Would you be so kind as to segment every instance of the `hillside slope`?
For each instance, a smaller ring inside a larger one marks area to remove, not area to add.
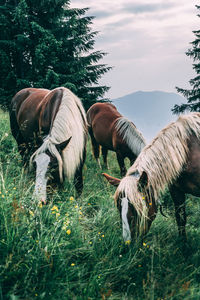
[[[185,101],[185,99],[179,95],[175,93],[170,93],[158,91],[147,92],[139,91],[116,99],[112,99],[113,104],[116,106],[119,112],[134,122],[137,127],[142,133],[148,142],[164,127],[169,123],[177,119],[177,116],[172,114],[171,110],[175,104],[179,105]]]

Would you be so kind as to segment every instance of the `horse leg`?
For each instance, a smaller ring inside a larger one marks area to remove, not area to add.
[[[74,178],[74,184],[78,197],[82,194],[83,186],[82,168],[83,167],[79,167],[79,168],[76,172]]]
[[[174,203],[175,209],[176,222],[177,222],[179,234],[180,237],[183,237],[184,240],[186,240],[186,233],[185,229],[186,221],[185,202],[185,193],[179,190],[177,187],[173,186],[170,189],[170,193]]]
[[[76,171],[75,173],[74,180],[74,184],[78,197],[82,194],[83,186],[83,178],[82,173],[83,167],[86,157],[86,148],[84,149],[83,158],[80,164],[80,165]]]
[[[136,159],[136,156],[133,157],[132,155],[131,157],[129,157],[130,162],[130,166],[132,166]]]
[[[107,158],[108,149],[104,147],[102,147],[102,153],[105,167],[106,168],[108,169]]]
[[[124,158],[121,154],[121,153],[117,151],[116,154],[117,156],[117,160],[120,168],[120,172],[122,177],[125,176],[126,172],[126,170],[124,162]]]
[[[99,156],[100,150],[100,146],[97,142],[93,134],[91,127],[89,127],[89,132],[91,139],[92,147],[92,151],[94,156],[100,167],[101,169],[101,166]]]

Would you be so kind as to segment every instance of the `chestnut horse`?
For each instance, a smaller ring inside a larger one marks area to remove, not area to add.
[[[131,166],[126,175],[121,181],[118,179],[105,174],[104,175],[110,183],[118,187],[115,194],[115,201],[120,212],[123,226],[123,236],[125,241],[129,240],[139,233],[144,234],[149,230],[152,222],[156,216],[159,201],[158,200],[159,195],[168,186],[175,206],[175,214],[180,236],[186,239],[185,224],[186,226],[185,198],[185,194],[189,194],[200,197],[200,113],[191,113],[191,114],[180,116],[177,121],[170,124],[160,132],[154,140],[143,149],[133,165]]]
[[[145,145],[145,141],[141,133],[137,129],[135,125],[119,113],[114,105],[110,103],[96,103],[90,107],[87,113],[87,118],[89,126],[89,132],[91,137],[93,152],[94,156],[100,165],[99,158],[100,144],[102,148],[102,153],[104,161],[105,167],[107,167],[107,156],[108,150],[115,151],[122,176],[124,176],[126,172],[124,161],[125,157],[129,158],[131,165],[133,163],[140,152]]]
[[[17,142],[19,151],[22,156],[25,164],[30,160],[30,165],[36,164],[36,175],[34,196],[46,203],[46,191],[47,181],[53,177],[53,182],[63,183],[64,177],[69,179],[74,178],[74,182],[77,193],[81,194],[83,188],[82,169],[85,160],[86,152],[87,130],[87,123],[85,111],[80,100],[69,90],[63,87],[59,87],[51,91],[46,89],[32,88],[26,88],[18,92],[12,100],[10,111],[10,121],[11,131]]]

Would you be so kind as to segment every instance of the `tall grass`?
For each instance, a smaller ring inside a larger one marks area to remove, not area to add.
[[[113,201],[114,188],[105,181],[98,166],[91,155],[90,143],[88,143],[87,159],[84,169],[84,191],[80,199],[76,198],[73,183],[66,182],[63,190],[51,190],[48,204],[43,206],[32,198],[34,182],[34,176],[23,169],[21,159],[18,153],[16,144],[10,133],[8,115],[0,112],[0,299],[99,299],[200,299],[200,226],[199,213],[200,209],[198,199],[190,197],[187,201],[187,209],[188,219],[187,224],[188,242],[185,246],[178,238],[178,234],[173,212],[172,202],[168,194],[164,195],[163,199],[168,217],[166,220],[159,213],[143,243],[137,241],[130,247],[125,246],[122,239],[121,225],[118,213]],[[114,153],[109,153],[110,174],[119,177],[119,170]]]

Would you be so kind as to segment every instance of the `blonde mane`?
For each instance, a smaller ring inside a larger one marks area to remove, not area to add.
[[[144,137],[142,135],[133,123],[126,118],[125,117],[121,117],[119,118],[118,118],[115,124],[116,129],[118,133],[122,136],[124,141],[126,142],[128,146],[137,157],[146,144]]]
[[[200,138],[200,113],[193,113],[180,116],[177,121],[170,124],[162,130],[152,142],[143,149],[132,166],[128,169],[126,176],[121,181],[115,195],[116,200],[121,194],[129,199],[130,203],[135,207],[136,211],[141,218],[143,225],[148,217],[148,206],[152,204],[152,199],[154,199],[156,204],[158,204],[158,197],[160,193],[178,177],[186,163],[189,149],[188,146],[188,140],[191,135],[194,135],[198,138]],[[143,194],[138,190],[138,181],[143,172],[147,173],[148,181],[147,187]],[[149,200],[149,204],[145,201],[146,196]],[[144,194],[148,191],[148,195]]]
[[[53,155],[57,158],[59,166],[59,171],[61,182],[63,173],[69,179],[73,177],[80,163],[83,158],[83,150],[85,146],[86,142],[87,134],[87,126],[86,115],[83,107],[81,102],[78,97],[73,94],[69,89],[61,87],[55,89],[63,89],[63,94],[60,106],[52,125],[50,132],[39,149],[31,156],[31,162],[35,156],[48,150]],[[70,141],[66,148],[62,152],[62,158],[60,155],[56,147],[56,144],[60,144],[70,138],[71,137]]]

